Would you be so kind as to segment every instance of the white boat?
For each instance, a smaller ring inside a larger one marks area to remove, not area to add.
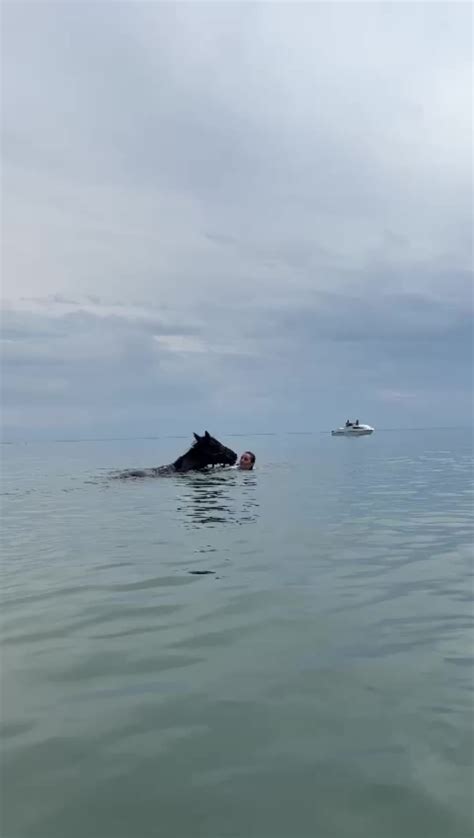
[[[374,432],[374,428],[369,425],[359,423],[359,421],[351,422],[348,420],[344,426],[331,431],[332,436],[339,436],[356,437],[369,435]]]

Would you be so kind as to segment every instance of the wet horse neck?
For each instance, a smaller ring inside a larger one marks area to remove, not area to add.
[[[197,467],[193,459],[192,455],[188,453],[183,455],[178,458],[171,464],[171,468],[175,469],[177,471],[187,471],[192,470]]]

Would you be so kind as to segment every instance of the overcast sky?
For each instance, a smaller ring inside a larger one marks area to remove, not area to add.
[[[21,2],[3,3],[3,236],[2,282],[4,423],[6,439],[165,434],[209,430],[219,437],[231,432],[327,429],[351,416],[381,427],[468,424],[471,420],[472,350],[472,6],[467,3],[214,3]]]

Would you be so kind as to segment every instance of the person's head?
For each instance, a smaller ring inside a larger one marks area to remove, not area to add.
[[[241,456],[239,462],[239,468],[243,470],[252,470],[254,466],[255,462],[255,454],[249,451],[245,451]]]

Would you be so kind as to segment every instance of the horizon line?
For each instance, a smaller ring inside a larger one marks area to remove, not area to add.
[[[138,441],[169,439],[186,439],[190,436],[186,434],[172,435],[171,434],[156,435],[113,437],[71,437],[54,439],[50,438],[31,438],[7,440],[0,440],[1,445],[32,444],[44,443],[55,444],[93,442]],[[240,432],[229,432],[224,435],[228,437],[265,436],[300,435],[306,435],[331,434],[330,428],[310,431],[292,431],[258,432],[254,431]],[[462,425],[448,426],[441,426],[392,427],[374,429],[379,432],[442,430],[474,430],[474,425]]]

